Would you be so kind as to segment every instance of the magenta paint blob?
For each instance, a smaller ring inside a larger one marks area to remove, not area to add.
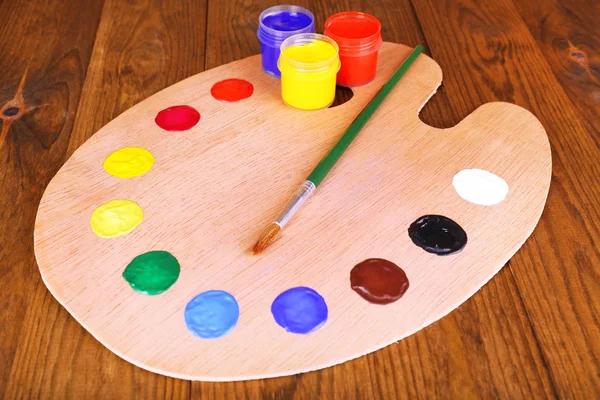
[[[164,109],[158,113],[155,119],[156,124],[161,128],[167,131],[184,131],[192,128],[200,121],[200,113],[192,107],[185,105],[177,105]]]

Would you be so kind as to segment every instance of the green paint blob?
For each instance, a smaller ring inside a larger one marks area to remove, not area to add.
[[[134,290],[140,293],[148,295],[157,295],[169,289],[178,279],[180,272],[180,266],[176,258],[168,252],[164,251],[150,251],[134,258],[125,269],[122,275]]]

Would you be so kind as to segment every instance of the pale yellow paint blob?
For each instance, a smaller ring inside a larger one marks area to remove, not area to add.
[[[114,152],[108,156],[104,162],[103,167],[109,174],[119,178],[130,178],[142,175],[149,171],[152,167],[154,163],[154,157],[148,150],[138,147],[125,147]]]
[[[144,216],[142,208],[135,202],[128,200],[112,200],[96,208],[92,213],[90,221],[92,230],[99,236],[103,238],[108,238],[117,237],[129,233],[143,221]]]

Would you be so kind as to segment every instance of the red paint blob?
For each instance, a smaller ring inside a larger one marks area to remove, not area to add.
[[[200,113],[192,107],[185,105],[179,105],[177,106],[173,106],[163,110],[158,113],[155,119],[156,124],[161,128],[168,131],[182,131],[187,130],[195,126],[200,121]]]
[[[409,281],[404,271],[395,264],[387,260],[374,258],[375,259],[368,259],[356,265],[352,270],[350,275],[351,285],[352,289],[367,301],[377,304],[388,304],[394,302],[402,297],[409,287]]]
[[[230,102],[234,102],[248,98],[253,94],[253,85],[249,82],[243,79],[231,78],[216,83],[211,89],[211,94],[216,100]]]

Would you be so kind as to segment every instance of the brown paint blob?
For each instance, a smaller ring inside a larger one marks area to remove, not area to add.
[[[367,301],[377,304],[388,304],[396,301],[402,297],[409,287],[409,281],[404,271],[395,264],[384,259],[372,258],[364,261],[356,265],[352,270],[350,274],[351,288]]]

